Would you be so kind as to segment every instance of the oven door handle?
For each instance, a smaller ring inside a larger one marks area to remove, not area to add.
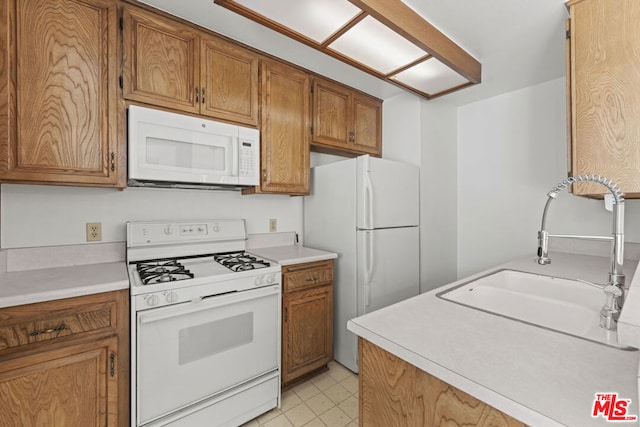
[[[209,298],[205,297],[191,304],[181,304],[177,306],[172,306],[145,311],[138,314],[138,321],[141,325],[155,322],[178,316],[188,315],[213,308],[232,304],[238,302],[243,302],[279,294],[280,290],[280,286],[270,286],[248,291],[243,291]]]

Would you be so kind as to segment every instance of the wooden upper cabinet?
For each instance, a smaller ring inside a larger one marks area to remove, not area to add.
[[[199,91],[199,53],[200,33],[189,27],[147,11],[125,7],[123,17],[124,63],[124,98],[132,100],[194,113],[200,113],[200,102],[196,100],[196,87]]]
[[[381,124],[382,112],[382,103],[377,99],[357,93],[354,95],[353,120],[354,137],[352,141],[353,146],[357,151],[378,156],[381,156],[382,150],[382,128]]]
[[[202,114],[254,126],[258,126],[258,83],[259,63],[257,55],[236,45],[211,36],[204,38],[202,42],[201,75],[201,90]]]
[[[309,194],[310,152],[309,154],[310,80],[308,74],[285,64],[270,60],[262,60],[261,65],[262,95],[261,139],[261,164],[262,170],[260,187],[244,192],[277,193],[295,195]]]
[[[124,97],[130,100],[254,126],[258,126],[258,82],[259,62],[256,54],[238,45],[200,31],[190,26],[145,10],[126,6],[124,13]]]
[[[571,125],[569,133],[570,173],[575,176],[582,174],[594,174],[604,176],[619,184],[626,197],[640,198],[640,95],[640,28],[637,24],[640,20],[640,3],[636,0],[574,0],[567,2],[570,9],[570,39],[568,45],[568,78],[570,121]],[[591,183],[573,184],[573,194],[591,197],[599,197],[608,192],[602,185]]]
[[[28,1],[7,0],[0,7],[0,39],[3,49],[0,71],[0,113],[4,118],[0,136],[0,180],[71,185],[108,186],[124,187],[126,177],[125,142],[117,139],[118,92],[118,3],[114,0],[50,0]]]
[[[342,85],[318,78],[313,81],[313,133],[312,146],[314,150],[352,156],[367,154],[381,156],[382,148],[382,101],[361,93]]]

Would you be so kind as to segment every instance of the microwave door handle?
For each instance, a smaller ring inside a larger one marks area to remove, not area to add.
[[[232,167],[231,176],[235,176],[234,177],[239,175],[239,147],[241,142],[239,138],[237,137],[233,139],[232,144],[232,162],[231,160]]]

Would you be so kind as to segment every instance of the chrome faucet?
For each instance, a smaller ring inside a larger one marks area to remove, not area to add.
[[[624,222],[624,194],[620,191],[619,186],[606,178],[594,175],[582,175],[575,177],[571,177],[560,183],[547,194],[548,198],[543,211],[541,228],[538,234],[538,246],[536,262],[541,265],[551,264],[548,252],[548,238],[573,238],[612,241],[611,268],[608,278],[608,282],[604,289],[606,300],[600,314],[600,326],[608,330],[616,330],[618,320],[625,296],[625,277],[623,272]],[[551,201],[557,197],[560,191],[572,184],[585,181],[594,182],[603,185],[610,191],[614,198],[613,211],[613,236],[556,235],[550,234],[546,231],[546,218]]]

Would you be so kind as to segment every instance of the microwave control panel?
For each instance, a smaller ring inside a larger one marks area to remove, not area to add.
[[[240,176],[254,176],[256,173],[256,151],[253,146],[256,142],[244,141],[240,140],[239,160],[240,158],[239,170]]]

